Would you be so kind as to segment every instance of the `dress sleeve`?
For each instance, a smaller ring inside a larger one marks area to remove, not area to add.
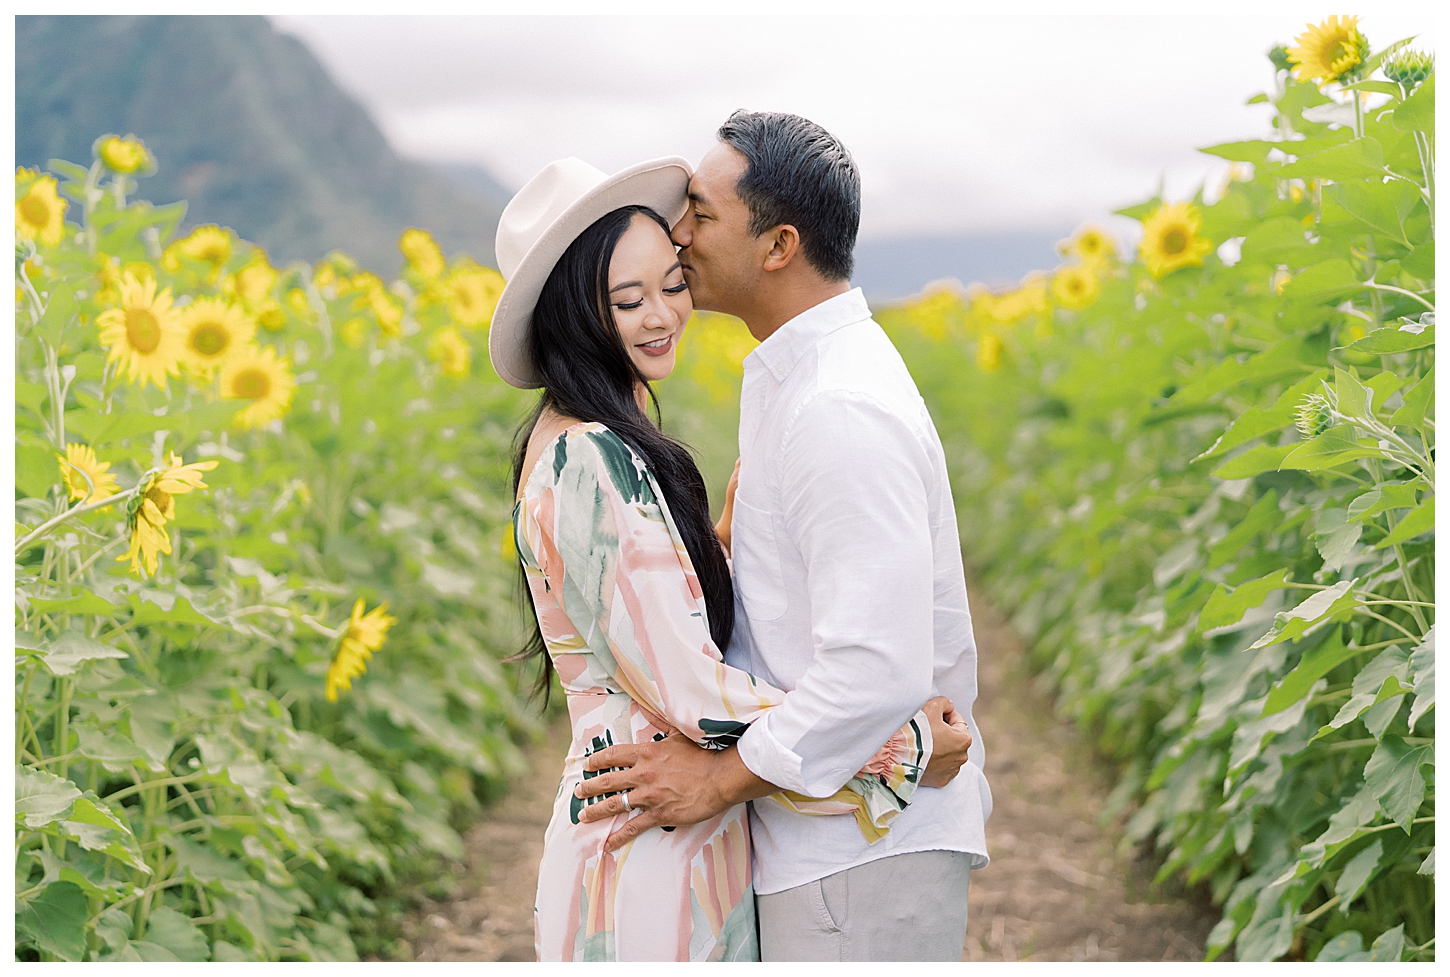
[[[756,719],[785,700],[786,692],[726,664],[710,636],[701,588],[682,540],[666,516],[667,506],[641,459],[611,431],[596,429],[573,433],[556,445],[552,519],[540,523],[541,545],[534,548],[542,571],[599,670],[592,677],[630,695],[639,706],[705,748],[732,746]],[[829,798],[810,798],[798,793],[774,795],[777,801],[807,814],[853,814],[869,841],[885,835],[888,821],[907,806],[931,752],[927,719],[919,712],[873,756],[864,769]]]

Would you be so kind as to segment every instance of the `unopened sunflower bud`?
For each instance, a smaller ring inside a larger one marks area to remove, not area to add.
[[[1306,439],[1315,437],[1323,433],[1332,425],[1332,410],[1326,398],[1320,394],[1308,394],[1297,406],[1295,412],[1297,428]]]
[[[1434,70],[1434,58],[1432,54],[1411,50],[1406,50],[1398,53],[1383,64],[1383,72],[1388,79],[1401,85],[1407,90],[1412,89],[1427,78]]]

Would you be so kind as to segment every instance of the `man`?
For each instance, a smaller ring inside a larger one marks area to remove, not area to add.
[[[733,749],[706,752],[680,737],[597,752],[588,768],[628,767],[583,782],[582,796],[629,791],[584,809],[588,821],[640,809],[608,842],[614,849],[653,826],[697,823],[731,805],[786,789],[826,797],[841,787],[930,695],[945,694],[928,713],[957,708],[933,723],[933,760],[910,804],[876,845],[866,843],[851,818],[806,817],[776,805],[751,805],[762,960],[960,960],[965,936],[968,870],[987,864],[983,826],[992,802],[982,769],[984,754],[970,710],[976,694],[976,659],[957,530],[943,449],[906,366],[849,282],[860,208],[860,175],[845,148],[824,129],[796,115],[740,112],[728,119],[690,182],[690,208],[672,232],[696,307],[741,317],[761,344],[745,361],[740,424],[740,466],[731,533],[738,624],[726,661],[788,690],[784,703],[750,728]]]

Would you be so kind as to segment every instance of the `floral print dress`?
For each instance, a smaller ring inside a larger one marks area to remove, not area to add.
[[[784,699],[784,692],[724,663],[710,636],[703,595],[692,564],[655,479],[635,452],[603,424],[574,424],[547,448],[522,486],[514,516],[515,538],[545,643],[568,699],[573,736],[546,836],[535,906],[536,950],[540,960],[758,960],[748,819],[741,804],[701,824],[651,829],[616,852],[604,852],[605,840],[630,814],[587,824],[578,819],[585,802],[573,796],[588,754],[615,744],[648,742],[678,731],[707,748],[725,748],[739,738],[750,722]],[[867,839],[884,836],[889,820],[908,804],[932,747],[927,722],[920,712],[839,793],[823,800],[783,793],[756,803],[782,803],[809,814],[854,816]]]

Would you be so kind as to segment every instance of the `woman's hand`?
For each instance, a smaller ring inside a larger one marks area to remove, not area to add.
[[[715,531],[727,558],[731,557],[731,522],[733,514],[733,505],[739,482],[740,461],[738,457],[727,486],[726,497],[720,519],[715,526]]]

